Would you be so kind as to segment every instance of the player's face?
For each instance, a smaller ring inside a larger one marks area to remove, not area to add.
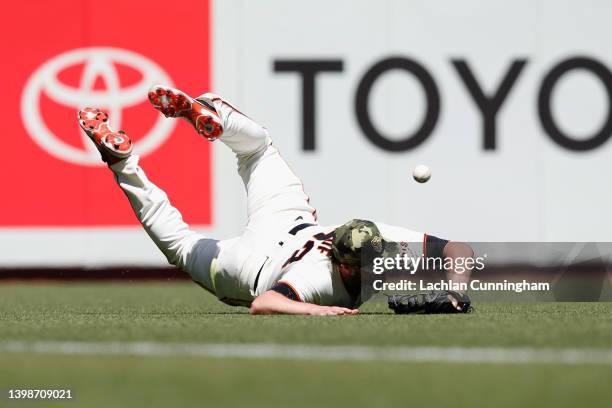
[[[340,262],[338,269],[344,283],[347,288],[355,289],[360,287],[360,268],[357,266],[353,266],[341,263]]]
[[[339,270],[343,278],[350,279],[354,277],[358,273],[359,269],[358,267],[352,266],[343,263],[339,263]]]

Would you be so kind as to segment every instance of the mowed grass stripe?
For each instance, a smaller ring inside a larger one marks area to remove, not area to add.
[[[36,342],[9,341],[0,343],[0,352],[10,353],[60,354],[83,355],[122,355],[145,356],[190,356],[216,358],[273,359],[332,361],[381,361],[404,362],[480,363],[528,364],[539,363],[568,364],[589,364],[612,365],[612,350],[600,349],[550,349],[528,348],[476,348],[454,347],[384,347],[362,346],[321,346],[266,344],[257,343],[235,344],[160,343],[156,342],[58,342],[48,341]]]

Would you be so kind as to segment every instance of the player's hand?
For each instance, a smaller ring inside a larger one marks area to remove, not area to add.
[[[312,315],[318,316],[341,315],[355,315],[359,313],[359,309],[351,309],[342,307],[334,306],[326,306],[312,305],[314,306],[309,314]]]

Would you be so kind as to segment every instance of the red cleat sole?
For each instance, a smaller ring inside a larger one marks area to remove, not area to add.
[[[129,156],[132,151],[132,140],[122,131],[116,132],[112,130],[108,124],[108,114],[96,108],[84,108],[78,112],[78,116],[79,124],[84,131],[100,151],[104,160],[111,164]]]
[[[190,122],[199,134],[212,141],[216,140],[224,132],[217,112],[210,108],[200,103],[181,91],[173,88],[161,86],[154,86],[149,91],[148,96],[150,103],[166,117],[178,118],[182,118]]]

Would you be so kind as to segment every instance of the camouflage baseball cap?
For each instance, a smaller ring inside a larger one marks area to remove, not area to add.
[[[365,220],[353,219],[339,227],[335,231],[333,237],[332,249],[334,258],[341,263],[349,265],[361,265],[362,259],[368,260],[383,253],[385,246],[385,242],[378,228],[373,222]]]

